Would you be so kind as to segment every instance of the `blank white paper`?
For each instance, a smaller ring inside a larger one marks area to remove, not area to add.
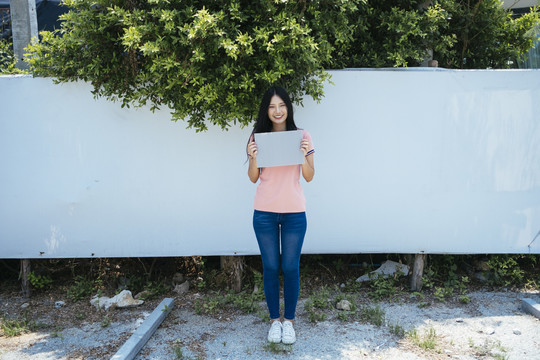
[[[294,131],[284,131],[264,133],[255,133],[255,141],[257,145],[258,152],[257,157],[257,167],[267,167],[304,164],[304,154],[300,148],[301,141],[303,136],[303,130],[296,130]]]

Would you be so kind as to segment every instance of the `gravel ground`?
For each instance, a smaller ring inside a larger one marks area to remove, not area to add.
[[[221,316],[196,315],[193,304],[200,295],[192,293],[176,300],[175,307],[135,359],[284,359],[449,359],[513,359],[540,360],[540,320],[522,311],[521,299],[527,297],[540,303],[540,293],[500,292],[481,292],[468,293],[471,300],[470,304],[432,302],[429,306],[419,307],[419,302],[403,300],[377,303],[385,313],[385,324],[379,326],[357,322],[341,322],[337,317],[337,309],[328,314],[328,320],[311,324],[304,309],[305,299],[299,302],[296,328],[297,342],[291,346],[282,345],[271,347],[266,341],[268,326],[256,315],[247,315],[224,311]],[[76,323],[72,322],[56,328],[49,326],[44,330],[12,337],[0,336],[0,360],[52,359],[109,359],[158,304],[159,300],[138,308],[112,310],[103,318],[88,317]],[[415,330],[419,341],[426,340],[429,333],[433,335],[434,349],[427,349],[417,344],[412,336],[399,337],[391,329],[395,324],[407,331]],[[68,304],[60,309],[54,309],[54,301],[40,321],[51,324],[74,304]],[[6,314],[7,308],[20,307],[24,300],[8,298],[0,293],[0,309]],[[38,307],[45,299],[32,302],[29,307]],[[84,305],[88,313],[96,312],[92,307]],[[367,301],[367,306],[377,306]],[[109,324],[103,320],[112,319]]]

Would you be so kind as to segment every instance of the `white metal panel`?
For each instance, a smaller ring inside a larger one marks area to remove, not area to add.
[[[319,104],[308,99],[294,112],[298,125],[310,131],[316,148],[314,181],[303,185],[308,202],[308,231],[304,247],[304,253],[414,252],[447,253],[540,253],[540,237],[533,241],[540,228],[540,71],[426,71],[411,69],[400,71],[332,71],[334,85],[325,86],[325,99]],[[245,147],[251,129],[232,128],[225,133],[214,127],[202,135],[170,121],[168,111],[151,112],[147,109],[121,109],[119,104],[92,98],[90,85],[80,83],[54,85],[50,79],[23,77],[0,77],[0,94],[3,104],[0,122],[0,258],[174,256],[238,254],[257,254],[258,250],[251,225],[253,195],[256,187],[248,180]]]

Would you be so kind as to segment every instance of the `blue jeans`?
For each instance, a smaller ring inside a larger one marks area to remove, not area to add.
[[[307,227],[306,212],[294,213],[277,213],[254,210],[253,225],[262,257],[263,269],[263,282],[266,301],[271,319],[280,318],[279,302],[280,294],[280,286],[279,281],[280,269],[283,273],[284,283],[284,302],[285,308],[284,319],[294,320],[296,307],[299,295],[300,283],[299,265],[302,246]]]

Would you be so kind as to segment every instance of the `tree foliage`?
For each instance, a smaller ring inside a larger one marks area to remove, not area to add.
[[[247,124],[252,120],[261,93],[272,84],[282,84],[288,88],[293,99],[300,100],[304,93],[320,100],[324,81],[329,78],[322,65],[330,56],[330,46],[323,31],[317,34],[320,41],[316,41],[305,15],[308,3],[292,1],[217,0],[213,1],[179,0],[66,0],[65,4],[74,9],[62,17],[64,21],[62,28],[54,33],[43,31],[41,44],[31,48],[29,60],[37,74],[56,77],[60,81],[86,80],[93,84],[95,94],[122,101],[123,105],[144,105],[148,103],[154,107],[170,107],[174,120],[187,118],[188,124],[198,130],[204,130],[209,122],[225,128],[232,122]]]
[[[355,25],[352,43],[347,51],[347,59],[343,62],[345,67],[373,67],[416,66],[429,56],[428,49],[432,52],[434,59],[438,60],[440,67],[463,69],[509,68],[513,61],[520,60],[527,51],[533,46],[536,39],[532,30],[539,25],[539,15],[534,8],[530,13],[514,19],[509,11],[504,9],[500,0],[435,0],[431,1],[405,0],[397,2],[390,0],[364,2],[350,18]]]
[[[17,60],[14,54],[12,46],[12,41],[8,41],[4,39],[0,39],[0,75],[23,74],[27,73],[27,71],[21,70],[16,67]]]
[[[442,29],[441,36],[455,36],[455,45],[443,52],[434,50],[434,57],[438,59],[439,65],[448,68],[468,69],[505,68],[511,67],[513,62],[521,60],[537,39],[535,28],[539,26],[539,15],[536,9],[518,18],[513,18],[511,13],[503,8],[500,0],[482,0],[470,1],[441,0],[437,2],[448,12],[448,25]]]
[[[196,130],[205,130],[210,123],[225,129],[232,124],[248,125],[254,117],[260,96],[268,86],[279,84],[287,88],[298,104],[306,94],[319,101],[323,95],[323,85],[329,78],[324,68],[417,66],[431,51],[441,66],[452,68],[506,68],[510,60],[519,58],[532,46],[534,39],[530,30],[540,21],[536,11],[514,20],[497,0],[434,0],[430,2],[411,0],[394,1],[390,0],[212,0],[63,0],[72,10],[64,15],[62,27],[54,32],[41,32],[41,43],[29,47],[28,59],[36,75],[55,77],[57,81],[88,80],[93,86],[95,95],[121,101],[123,106],[140,106],[148,104],[154,109],[162,107],[171,109],[173,120],[183,119]]]

